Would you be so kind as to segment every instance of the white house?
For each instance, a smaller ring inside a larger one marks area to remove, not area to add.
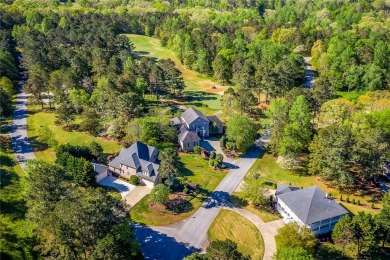
[[[296,222],[302,226],[305,226],[311,229],[314,235],[318,235],[327,233],[333,230],[334,227],[340,218],[349,213],[346,209],[337,203],[324,192],[319,187],[315,186],[303,189],[289,185],[279,184],[275,193],[276,203],[276,207],[282,216],[285,223]]]

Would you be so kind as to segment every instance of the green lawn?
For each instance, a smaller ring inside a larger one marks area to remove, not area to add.
[[[338,203],[341,195],[340,191],[334,188],[330,187],[330,185],[320,180],[321,179],[317,176],[308,175],[302,176],[291,171],[283,169],[278,165],[274,157],[265,153],[263,157],[258,159],[252,167],[249,172],[259,172],[264,180],[270,182],[277,184],[283,183],[285,184],[289,184],[300,187],[307,187],[317,185],[326,192],[331,194],[335,199]],[[344,202],[340,203],[345,207],[351,212],[355,214],[360,211],[365,211],[373,213],[378,213],[380,209],[371,209],[371,203],[374,202],[376,207],[380,207],[380,202],[369,195],[365,195],[362,191],[357,191],[353,194],[342,194]],[[362,205],[355,205],[351,203],[346,203],[345,199],[349,196],[351,202],[354,198],[357,203],[359,199]]]
[[[364,92],[350,91],[352,92],[343,91],[339,91],[335,93],[338,94],[336,95],[342,98],[344,98],[351,101],[355,101],[359,98],[358,97],[364,94]]]
[[[0,241],[1,255],[2,257],[12,259],[35,259],[33,249],[34,244],[32,240],[32,232],[34,228],[34,223],[25,220],[25,216],[27,209],[22,193],[21,180],[24,173],[20,166],[16,162],[15,156],[9,151],[0,151],[0,202],[1,206],[0,223]]]
[[[39,105],[29,105],[28,110],[29,114],[27,119],[28,131],[28,136],[33,147],[36,155],[38,159],[42,159],[49,162],[53,162],[55,159],[55,155],[54,148],[50,148],[48,149],[41,145],[36,140],[38,133],[38,129],[46,124],[56,135],[56,139],[60,144],[64,144],[69,143],[73,145],[87,145],[94,141],[95,141],[102,145],[104,153],[111,154],[118,152],[121,148],[121,145],[116,141],[106,139],[98,137],[95,137],[85,132],[76,132],[78,131],[68,132],[66,131],[60,126],[55,125],[54,122],[56,118],[53,110],[49,110],[47,109],[41,110]]]
[[[186,85],[184,92],[186,92],[194,99],[190,102],[184,103],[182,104],[196,106],[200,108],[203,106],[207,106],[211,110],[217,110],[221,109],[220,96],[227,87],[222,85],[211,78],[189,69],[180,62],[174,52],[165,47],[162,47],[159,39],[141,35],[130,34],[126,34],[130,39],[134,45],[135,49],[139,56],[144,56],[153,57],[159,59],[167,59],[169,58],[173,60],[176,66],[182,73],[183,78]],[[216,89],[212,89],[212,86],[216,86]]]
[[[230,201],[236,205],[241,207],[255,214],[262,220],[265,222],[268,222],[280,219],[280,216],[264,210],[259,209],[253,206],[253,204],[248,201],[242,196],[242,192],[233,192],[230,197]]]
[[[197,197],[191,200],[192,210],[187,212],[175,215],[165,212],[160,212],[149,208],[149,196],[145,197],[130,210],[131,217],[133,221],[150,225],[163,225],[173,223],[185,219],[191,215],[201,206],[203,202],[208,196],[218,185],[225,176],[228,171],[215,171],[208,165],[208,161],[203,159],[200,155],[190,154],[180,154],[180,158],[184,165],[183,176],[187,177],[189,182],[193,182],[202,186],[203,190]]]
[[[262,237],[255,225],[245,218],[238,214],[231,211],[222,209],[219,213],[210,227],[208,231],[208,235],[211,241],[218,240],[224,240],[229,239],[237,243],[238,249],[241,253],[245,255],[249,255],[253,259],[262,259],[264,252],[264,242]]]

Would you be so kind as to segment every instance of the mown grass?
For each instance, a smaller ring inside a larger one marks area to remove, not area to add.
[[[305,188],[316,185],[329,194],[338,202],[339,202],[341,194],[343,197],[342,205],[353,214],[356,214],[360,211],[364,211],[374,213],[379,213],[380,202],[371,196],[364,194],[364,192],[360,190],[355,191],[353,194],[348,194],[342,193],[337,189],[322,181],[318,176],[306,175],[300,175],[291,171],[281,168],[278,164],[273,156],[268,154],[264,154],[263,157],[258,159],[249,171],[250,172],[259,172],[264,180],[276,184],[283,183]],[[344,202],[348,196],[351,201],[355,199],[356,204],[359,199],[361,204],[361,205]],[[370,208],[373,201],[375,204],[375,209]]]
[[[130,211],[131,217],[133,221],[150,225],[156,225],[154,226],[170,224],[185,219],[194,213],[202,204],[208,196],[218,185],[228,172],[226,171],[217,171],[208,166],[208,161],[203,159],[200,155],[192,154],[180,154],[180,158],[184,165],[182,175],[187,177],[188,181],[202,186],[202,192],[196,197],[190,201],[192,208],[190,211],[175,215],[165,211],[161,212],[153,210],[149,207],[149,195],[144,197],[141,201],[134,205]]]
[[[65,131],[62,126],[58,126],[54,124],[56,117],[54,110],[46,109],[42,110],[39,105],[29,105],[28,107],[27,130],[29,139],[32,145],[37,158],[49,162],[53,162],[55,159],[55,148],[48,148],[44,145],[38,142],[36,139],[38,135],[39,128],[46,125],[56,134],[56,139],[60,144],[64,144],[68,143],[74,145],[88,145],[94,141],[99,143],[103,148],[105,154],[112,154],[117,152],[121,149],[121,145],[116,141],[106,139],[99,137],[95,137],[85,132],[74,131],[70,132]]]
[[[135,50],[139,57],[144,56],[160,59],[169,59],[173,60],[177,68],[181,71],[186,87],[184,92],[194,98],[192,101],[182,103],[189,105],[196,106],[202,109],[202,105],[207,107],[211,110],[217,110],[221,109],[220,96],[227,87],[222,85],[214,80],[210,76],[203,75],[190,69],[183,65],[174,52],[165,47],[161,46],[159,39],[141,35],[129,34],[125,34],[132,42],[134,44]],[[200,96],[201,92],[205,92],[205,95]],[[216,87],[216,89],[212,89],[212,85]]]
[[[265,222],[268,222],[280,219],[280,217],[278,214],[274,214],[271,212],[266,211],[255,207],[252,203],[244,198],[242,192],[233,192],[230,197],[230,201],[235,204],[235,205],[247,210],[255,214],[262,220]]]
[[[208,231],[208,236],[212,241],[219,240],[224,240],[229,239],[237,243],[238,249],[241,253],[245,255],[249,255],[253,259],[262,259],[264,252],[264,242],[261,234],[254,224],[253,224],[248,220],[238,214],[228,210],[222,209],[219,213],[210,227]]]
[[[37,255],[33,250],[34,244],[33,233],[34,223],[26,220],[25,216],[27,212],[27,208],[23,196],[23,191],[21,181],[24,173],[19,164],[17,164],[15,156],[9,151],[1,150],[0,153],[0,203],[1,207],[0,222],[0,237],[1,259],[35,259]]]

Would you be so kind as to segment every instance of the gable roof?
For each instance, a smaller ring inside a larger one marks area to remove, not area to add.
[[[99,174],[107,172],[108,168],[108,166],[98,163],[94,162],[91,162],[93,166],[94,170],[95,176],[99,175]]]
[[[196,119],[200,118],[208,122],[209,120],[205,115],[198,110],[194,108],[191,107],[184,112],[183,112],[181,116],[184,121],[188,124],[190,124],[196,120]]]
[[[122,148],[118,156],[113,159],[108,165],[113,167],[116,168],[120,168],[121,163],[122,164],[130,167],[136,169],[141,166],[140,160],[150,161],[151,162],[155,162],[156,158],[151,158],[151,156],[155,153],[157,158],[158,151],[159,152],[157,148],[150,146],[138,141],[137,141],[128,148]]]
[[[185,130],[178,135],[179,140],[183,143],[192,142],[196,142],[200,140],[201,140],[197,134],[194,132]]]
[[[326,193],[316,186],[313,186],[308,188],[295,190],[289,192],[284,189],[286,192],[276,196],[277,198],[284,202],[304,224],[309,225],[316,222],[334,217],[343,215],[348,214],[348,211],[339,204],[332,199],[326,197]]]
[[[219,126],[223,126],[224,125],[222,121],[215,115],[211,115],[213,116],[207,116],[207,118],[208,118],[210,122],[214,123]]]

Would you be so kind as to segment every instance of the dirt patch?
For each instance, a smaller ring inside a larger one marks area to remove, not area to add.
[[[150,200],[149,205],[150,210],[157,212],[161,212],[160,213],[164,212],[166,207],[163,205],[155,203],[151,201]]]

